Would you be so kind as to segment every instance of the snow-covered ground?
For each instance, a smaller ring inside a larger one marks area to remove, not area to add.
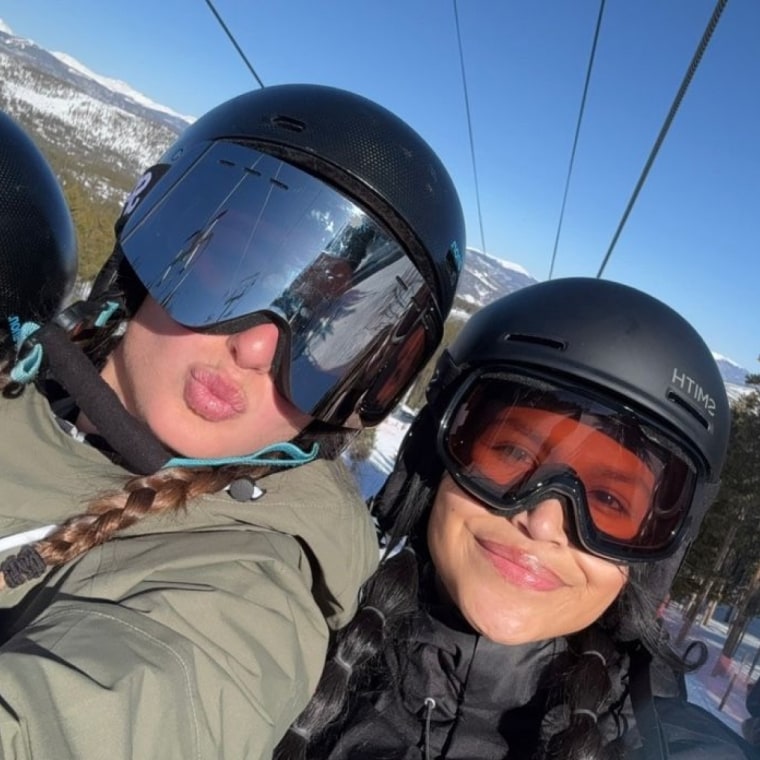
[[[748,685],[760,677],[760,658],[754,663],[760,644],[760,638],[749,633],[745,635],[733,659],[729,662],[721,661],[720,653],[727,634],[727,623],[712,619],[705,626],[698,622],[694,624],[684,644],[697,639],[703,641],[708,649],[708,661],[697,671],[686,676],[689,700],[712,713],[737,733],[741,733],[741,723],[748,715],[745,704]],[[377,429],[374,449],[368,460],[358,463],[354,469],[360,482],[363,495],[367,498],[377,491],[392,467],[394,458],[409,424],[409,412],[401,411],[391,416]],[[665,623],[674,639],[680,628],[681,622],[681,611],[675,603],[665,610]]]
[[[743,720],[749,716],[745,704],[748,686],[760,677],[760,657],[754,662],[760,646],[760,639],[749,633],[744,636],[733,659],[727,660],[719,656],[727,634],[728,625],[712,618],[706,625],[695,623],[685,641],[700,640],[708,646],[708,659],[702,668],[686,677],[689,700],[711,712],[739,734]],[[665,612],[666,626],[675,638],[681,624],[681,611],[677,605],[671,605]]]
[[[384,421],[376,430],[374,448],[368,460],[354,464],[353,468],[358,478],[363,496],[368,498],[376,493],[392,468],[396,453],[409,425],[406,414],[397,412]]]

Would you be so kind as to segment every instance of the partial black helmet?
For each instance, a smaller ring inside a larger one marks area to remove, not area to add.
[[[438,426],[438,452],[452,478],[494,512],[509,515],[529,508],[551,492],[572,505],[577,538],[586,549],[601,556],[624,561],[664,559],[695,535],[709,502],[714,497],[728,446],[730,410],[723,380],[710,350],[692,326],[669,306],[640,291],[618,283],[590,278],[568,278],[539,283],[509,295],[475,313],[442,357],[428,391],[429,408]]]
[[[402,120],[367,98],[331,87],[297,84],[270,87],[244,94],[218,106],[191,125],[137,184],[127,200],[117,227],[117,252],[96,281],[95,298],[115,289],[135,292],[128,278],[135,274],[143,297],[145,290],[178,322],[192,329],[228,333],[251,327],[265,315],[281,327],[281,348],[276,379],[281,393],[302,411],[336,426],[359,427],[379,423],[396,403],[441,341],[443,322],[451,308],[465,249],[463,216],[458,196],[448,173],[430,146]]]
[[[45,157],[25,130],[8,113],[0,112],[0,321],[10,320],[11,327],[27,320],[42,322],[50,318],[62,305],[73,287],[77,269],[76,235],[71,215],[59,182]]]

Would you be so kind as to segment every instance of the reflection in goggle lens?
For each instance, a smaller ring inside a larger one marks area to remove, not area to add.
[[[301,411],[328,423],[356,427],[382,420],[437,345],[443,328],[433,293],[412,259],[394,236],[354,202],[319,179],[275,157],[238,143],[216,142],[190,164],[186,172],[152,208],[141,214],[140,206],[124,227],[121,245],[128,261],[156,301],[178,322],[190,328],[225,333],[246,329],[262,311],[276,318],[286,334],[287,351],[283,352],[277,379],[280,391]],[[414,354],[402,352],[413,330],[422,325],[425,332]],[[394,374],[389,368],[410,358],[416,363],[406,371]]]

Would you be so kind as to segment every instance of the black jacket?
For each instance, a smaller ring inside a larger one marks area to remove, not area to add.
[[[551,721],[560,715],[561,707],[550,710],[545,720],[546,706],[557,701],[558,672],[564,668],[561,642],[555,640],[520,646],[501,646],[480,637],[455,620],[445,621],[421,611],[395,648],[386,652],[368,689],[349,707],[351,713],[337,745],[328,754],[323,747],[312,756],[332,760],[453,760],[530,759],[541,742],[542,720]],[[660,674],[655,691],[668,696],[648,697],[647,706],[656,717],[648,730],[661,733],[666,757],[681,760],[729,760],[758,757],[753,749],[710,713],[686,702],[677,678],[663,679]],[[598,721],[605,740],[622,742],[627,757],[644,760],[661,757],[650,744],[643,747],[630,696],[629,674],[632,659],[623,654],[611,673],[617,698]]]
[[[760,717],[760,679],[752,685],[747,694],[745,703],[748,711],[751,716],[756,718]]]

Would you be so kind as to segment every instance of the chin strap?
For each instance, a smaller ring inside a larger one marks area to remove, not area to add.
[[[315,442],[309,451],[304,451],[294,444],[285,442],[272,445],[245,456],[211,459],[195,459],[176,457],[160,442],[146,424],[132,416],[124,407],[114,391],[101,377],[96,368],[79,347],[72,343],[66,331],[55,323],[49,323],[41,327],[28,322],[29,326],[22,325],[16,343],[19,354],[25,349],[24,357],[20,356],[11,374],[14,381],[26,384],[32,381],[39,371],[44,354],[51,374],[63,387],[105,440],[123,460],[127,468],[140,475],[148,475],[168,467],[191,467],[233,465],[269,465],[292,467],[315,460],[319,451],[319,445]],[[271,457],[270,454],[284,454],[285,458]],[[98,317],[96,325],[102,320]]]
[[[80,348],[73,344],[64,330],[54,323],[48,323],[33,334],[34,349],[41,347],[51,374],[71,396],[74,401],[116,453],[120,455],[129,469],[141,475],[151,474],[164,467],[172,455],[159,441],[145,424],[135,418],[125,409],[114,391],[101,377],[96,368]]]

